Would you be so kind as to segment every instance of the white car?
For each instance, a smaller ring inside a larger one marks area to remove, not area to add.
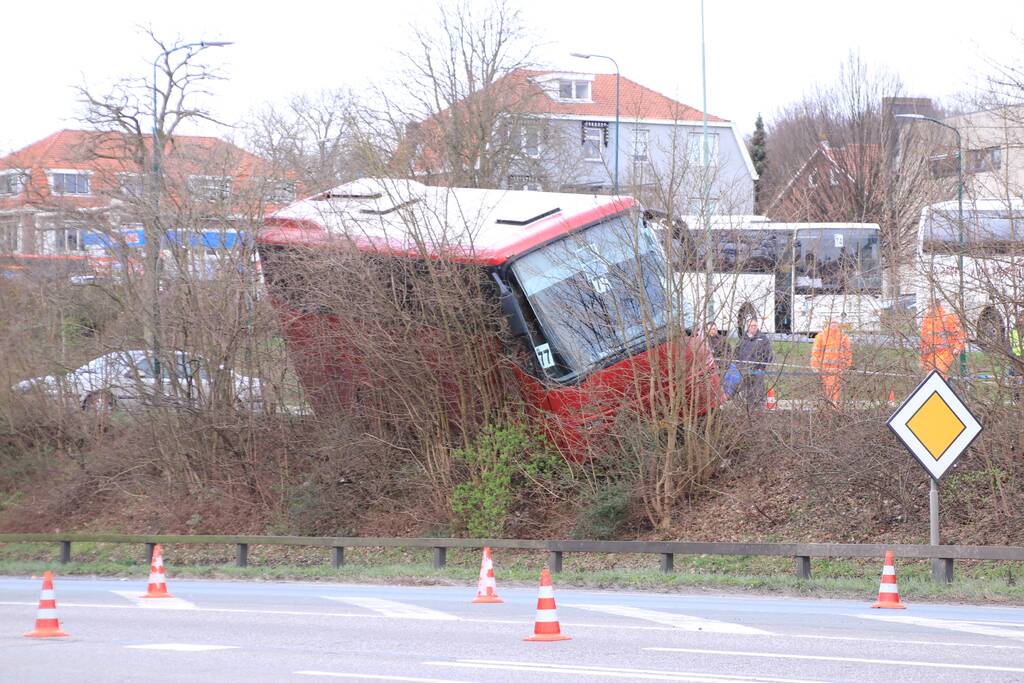
[[[140,350],[110,352],[62,376],[50,375],[25,380],[15,385],[14,390],[23,393],[39,391],[54,397],[63,396],[75,401],[84,409],[105,410],[153,405],[159,388],[161,400],[175,405],[194,406],[210,401],[212,392],[215,388],[210,376],[211,372],[231,381],[233,396],[238,405],[253,410],[262,409],[262,395],[260,379],[241,375],[221,366],[213,366],[203,358],[174,350],[173,374],[165,361],[160,369],[161,378],[158,386],[149,353]]]

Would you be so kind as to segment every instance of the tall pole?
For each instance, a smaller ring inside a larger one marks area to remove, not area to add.
[[[704,0],[700,0],[700,7],[702,105],[702,154],[700,162],[703,166],[701,180],[701,203],[700,210],[701,218],[704,224],[706,246],[705,281],[705,300],[706,316],[700,328],[704,329],[714,318],[714,310],[712,298],[713,244],[708,207],[710,200],[710,185],[708,176],[710,169],[710,152],[708,144],[707,115],[707,95]],[[745,331],[740,329],[739,333],[741,338]]]
[[[147,232],[144,227],[147,262],[145,273],[149,285],[148,289],[152,298],[151,325],[151,345],[153,370],[155,381],[154,387],[158,396],[161,388],[160,345],[161,312],[160,301],[160,255],[163,233],[160,220],[160,198],[162,189],[161,160],[164,140],[161,133],[162,117],[158,108],[158,93],[157,82],[158,66],[161,60],[178,51],[192,48],[221,47],[234,44],[228,41],[217,41],[211,42],[201,41],[179,45],[161,52],[153,61],[152,84],[152,122],[151,137],[152,151],[151,186],[153,213],[152,220],[147,223],[150,227]],[[173,362],[171,372],[175,371]],[[169,81],[168,88],[172,87]]]
[[[620,69],[616,60],[610,56],[592,53],[584,53],[572,52],[571,56],[582,59],[599,58],[611,61],[615,68],[616,76],[615,99],[615,148],[613,186],[613,193],[619,194],[619,167],[620,143]]]

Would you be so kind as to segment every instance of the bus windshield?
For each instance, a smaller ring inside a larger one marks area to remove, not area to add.
[[[535,349],[539,363],[551,375],[557,377],[580,374],[604,361],[627,353],[643,343],[652,333],[659,336],[665,324],[667,301],[665,289],[666,263],[657,238],[644,221],[627,214],[621,214],[580,232],[554,242],[528,254],[514,262],[512,269],[547,339]]]
[[[966,208],[964,212],[963,225],[963,240],[967,248],[981,247],[984,252],[991,255],[1019,252],[1024,248],[1024,211],[1008,207],[989,209]],[[944,209],[928,208],[920,228],[923,253],[946,254],[958,253],[961,236],[959,213],[956,209]]]
[[[797,229],[794,247],[794,290],[796,294],[813,294],[880,293],[882,288],[882,275],[879,254],[879,235],[877,230],[833,228]]]

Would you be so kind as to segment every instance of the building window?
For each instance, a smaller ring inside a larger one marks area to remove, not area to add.
[[[525,123],[522,128],[522,145],[523,153],[526,157],[533,158],[539,158],[541,153],[541,132],[539,124],[535,123]]]
[[[7,196],[19,194],[24,190],[27,184],[28,175],[26,172],[18,170],[0,171],[0,196]]]
[[[231,177],[217,176],[189,176],[188,181],[188,187],[190,192],[198,199],[210,201],[218,201],[226,199],[230,196],[232,181]]]
[[[53,172],[50,174],[52,191],[56,194],[67,195],[86,195],[90,194],[90,179],[88,173],[72,172]]]
[[[119,193],[123,196],[131,198],[140,198],[144,195],[145,189],[145,185],[143,175],[136,173],[118,173],[119,189]]]
[[[607,146],[608,140],[608,124],[605,122],[594,122],[584,121],[582,124],[582,135],[583,155],[585,160],[590,161],[603,161],[602,147]]]
[[[1002,149],[999,147],[990,147],[990,148],[974,150],[968,150],[965,157],[965,171],[969,173],[994,172],[1000,170],[1002,158]]]
[[[808,174],[807,179],[808,187],[814,188],[819,185],[818,174],[818,170],[811,170]]]
[[[688,139],[688,157],[690,165],[703,166],[710,166],[716,163],[718,156],[718,134],[714,133],[709,133],[705,136],[702,132],[690,132]]]
[[[542,191],[542,187],[539,181],[529,174],[514,174],[508,176],[508,188],[512,190],[538,191]]]
[[[19,248],[20,236],[20,218],[16,217],[0,217],[0,253],[11,254],[17,252]]]
[[[832,186],[838,186],[840,181],[839,180],[839,171],[833,167],[829,167],[829,184]]]
[[[642,129],[638,128],[633,130],[633,156],[635,162],[646,162],[649,158],[649,141],[650,133],[649,129]]]
[[[591,101],[591,84],[589,80],[560,79],[558,82],[559,90],[559,99],[566,100],[587,101]]]
[[[84,228],[75,226],[66,226],[55,230],[55,245],[58,253],[70,253],[86,251],[85,236],[86,231]]]
[[[958,172],[958,163],[956,154],[946,154],[929,157],[929,166],[931,174],[934,178],[941,178],[945,177],[956,176]]]
[[[296,196],[296,183],[293,181],[272,181],[268,196],[268,201],[272,203],[288,203],[294,201]]]

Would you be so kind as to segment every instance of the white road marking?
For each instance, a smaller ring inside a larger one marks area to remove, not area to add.
[[[165,598],[142,598],[142,592],[138,591],[110,590],[110,592],[133,602],[136,606],[151,609],[190,610],[196,610],[200,608],[190,602],[177,597]]]
[[[184,652],[200,652],[233,649],[238,649],[239,646],[211,645],[199,644],[176,643],[167,643],[163,644],[154,644],[132,645],[124,646],[128,649],[160,650]]]
[[[781,637],[788,638],[845,641],[868,642],[904,645],[918,645],[944,647],[972,647],[1019,650],[1024,650],[1023,646],[985,643],[970,643],[926,640],[915,640],[884,638],[875,638],[851,636],[832,636],[808,634],[776,634]]]
[[[440,679],[402,676],[394,675],[384,675],[360,673],[332,672],[310,670],[306,671],[297,671],[293,674],[299,675],[342,678],[351,678],[363,680],[375,680],[396,681],[418,683],[476,683],[471,681],[466,681],[462,679]]]
[[[963,664],[910,660],[896,660],[797,654],[781,653],[698,649],[665,647],[644,647],[644,651],[719,655],[743,657],[841,662],[888,665],[906,667],[916,667],[986,671],[992,671],[1024,673],[1024,668],[985,665]]]
[[[442,620],[446,621],[459,620],[457,616],[443,612],[407,603],[368,597],[350,597],[322,596],[327,599],[350,604],[376,612],[382,616],[389,618],[429,620]]]
[[[644,620],[671,626],[676,629],[697,632],[721,633],[751,635],[772,635],[770,632],[744,625],[707,619],[678,613],[666,612],[616,605],[563,603],[563,606],[610,614]]]
[[[983,635],[1024,641],[1024,632],[1019,624],[1007,623],[1002,624],[1005,628],[989,625],[994,622],[978,622],[938,619],[910,616],[868,614],[856,614],[860,618],[876,620],[891,623],[897,623]]]
[[[461,659],[454,661],[426,661],[425,665],[443,666],[458,668],[496,670],[612,678],[623,678],[635,680],[659,680],[697,683],[821,683],[816,680],[783,678],[767,676],[693,672],[579,665],[544,664],[510,661]]]

